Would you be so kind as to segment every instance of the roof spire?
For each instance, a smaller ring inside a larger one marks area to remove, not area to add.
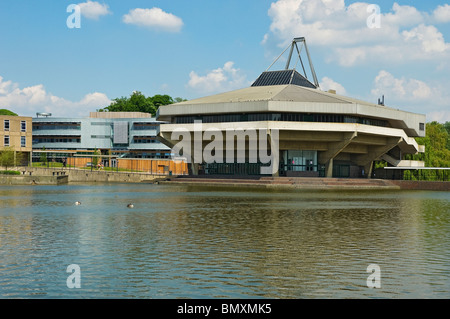
[[[309,81],[315,88],[319,88],[319,84],[317,78],[312,62],[306,42],[305,37],[298,37],[293,39],[291,43],[275,60],[267,69],[266,73],[273,65],[287,50],[290,47],[289,55],[286,63],[285,70],[289,70],[292,58],[293,53],[295,48],[297,53],[297,57],[301,64],[303,71],[303,76],[306,80],[308,79],[301,55],[301,51],[304,45],[309,65],[311,74],[312,74],[314,84]],[[301,45],[299,50],[298,43],[302,44]],[[294,68],[293,70],[295,70],[295,66]]]

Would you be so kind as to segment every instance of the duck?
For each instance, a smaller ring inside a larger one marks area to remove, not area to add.
[[[75,202],[75,205],[81,205],[81,203],[82,202],[79,201]]]
[[[134,208],[134,205],[131,203],[126,206],[129,208]]]

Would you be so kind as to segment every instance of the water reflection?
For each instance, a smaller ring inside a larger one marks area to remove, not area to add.
[[[216,189],[177,186],[104,184],[0,188],[0,250],[2,256],[0,266],[0,296],[5,297],[198,298],[314,298],[318,297],[339,298],[405,298],[448,298],[450,294],[449,256],[450,206],[450,193],[429,192],[305,191],[281,191],[234,189]],[[75,291],[67,289],[65,267],[73,263],[79,264],[82,271],[82,288]],[[366,267],[372,263],[380,265],[382,272],[382,289],[373,290],[366,287]],[[82,201],[81,207],[73,205],[76,200]],[[135,209],[125,207],[130,202],[134,203]]]

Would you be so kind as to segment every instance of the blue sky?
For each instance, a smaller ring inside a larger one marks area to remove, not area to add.
[[[0,8],[0,108],[7,108],[21,115],[33,116],[40,111],[52,112],[56,116],[88,116],[89,112],[107,106],[112,98],[129,95],[136,89],[147,95],[163,94],[190,99],[249,86],[273,61],[286,47],[293,37],[305,36],[322,90],[334,89],[344,95],[374,102],[384,93],[386,105],[408,111],[427,114],[427,120],[450,121],[450,5],[439,1],[394,1],[361,2],[337,0],[247,0],[243,1],[194,0],[136,1],[108,0],[76,2],[59,0],[1,0]],[[65,10],[71,4],[77,4],[81,9],[81,28],[69,28],[66,22],[73,12]],[[370,3],[380,7],[379,28],[369,28],[366,21],[373,12],[367,10]],[[283,58],[272,69],[284,68]]]

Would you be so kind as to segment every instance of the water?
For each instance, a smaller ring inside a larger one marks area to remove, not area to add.
[[[281,191],[242,189],[228,189],[146,184],[99,184],[61,186],[0,186],[0,298],[313,298],[450,298],[450,192],[398,191]],[[65,270],[69,264],[78,264],[81,270],[81,289],[69,289],[65,281],[69,275]],[[367,288],[368,264],[378,264],[381,270],[381,289]],[[126,208],[127,203],[134,203],[135,209]],[[74,206],[75,201],[81,201],[81,206]]]

